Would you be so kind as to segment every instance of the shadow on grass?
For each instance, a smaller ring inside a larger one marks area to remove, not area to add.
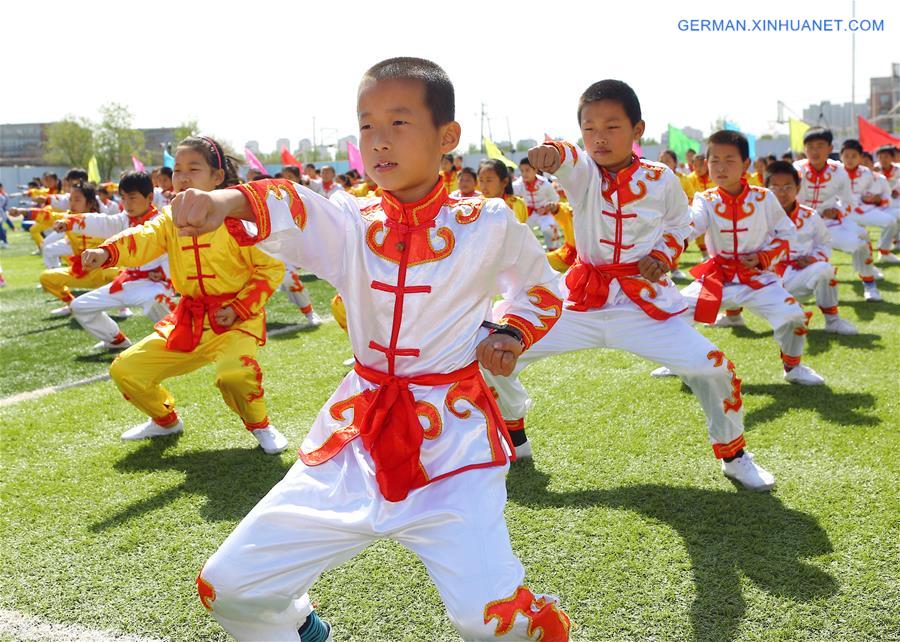
[[[93,363],[100,363],[111,364],[112,362],[120,352],[102,351],[92,353],[79,355],[74,357],[74,361],[78,362]]]
[[[178,436],[152,439],[145,445],[127,455],[115,464],[114,468],[121,473],[176,471],[184,473],[184,481],[179,485],[142,500],[90,526],[90,530],[96,532],[119,526],[153,511],[163,508],[183,495],[201,495],[207,500],[199,512],[206,521],[239,521],[285,474],[292,463],[264,453],[258,448],[235,448],[220,450],[207,450],[167,456],[166,451],[177,444]]]
[[[761,408],[750,411],[745,415],[745,425],[749,430],[756,424],[777,420],[787,413],[796,410],[814,410],[824,421],[843,426],[873,426],[881,424],[880,418],[863,412],[865,410],[874,410],[876,399],[874,395],[867,393],[836,393],[826,385],[812,386],[797,386],[784,383],[774,384],[750,384],[742,386],[743,395],[757,397],[769,397],[772,401]]]
[[[75,320],[68,317],[61,319],[58,317],[46,317],[44,321],[54,321],[58,322],[50,325],[45,325],[41,327],[16,334],[10,334],[8,338],[13,338],[22,337],[49,332],[66,327],[75,328],[80,328],[80,325]]]
[[[882,336],[874,334],[840,335],[819,329],[811,329],[808,334],[805,351],[806,356],[822,354],[830,350],[833,344],[855,350],[883,350],[884,346],[880,342]]]
[[[873,302],[869,302],[862,300],[854,300],[850,301],[840,301],[840,307],[850,307],[854,309],[860,321],[870,321],[874,319],[876,315],[896,315],[900,314],[900,304],[886,301]],[[878,289],[884,289],[880,283]]]
[[[278,334],[269,336],[267,340],[276,341],[280,341],[292,338],[301,333],[315,332],[322,327],[311,325],[302,320],[299,324],[291,323],[284,323],[278,322],[270,323],[267,327],[268,332],[282,328],[286,329]]]
[[[647,484],[609,489],[557,493],[547,490],[549,475],[536,469],[529,460],[512,465],[507,481],[509,500],[523,506],[573,508],[600,506],[631,511],[668,525],[679,533],[690,557],[696,593],[690,614],[694,640],[730,641],[735,639],[746,608],[741,589],[741,576],[745,575],[766,592],[793,601],[809,601],[833,595],[838,587],[836,579],[807,563],[803,559],[833,552],[828,536],[812,516],[786,507],[773,494],[708,490]]]

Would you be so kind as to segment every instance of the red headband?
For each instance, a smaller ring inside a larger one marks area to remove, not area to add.
[[[224,169],[221,155],[218,144],[212,139],[204,136],[200,136],[201,139],[207,142],[211,146],[215,153],[218,161],[218,165],[217,169]]]

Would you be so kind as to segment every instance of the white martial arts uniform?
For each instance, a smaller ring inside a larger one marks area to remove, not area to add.
[[[44,238],[41,248],[42,259],[46,268],[51,269],[59,268],[63,257],[72,255],[73,251],[70,243],[64,232],[51,231]]]
[[[801,301],[815,295],[816,303],[825,315],[838,315],[838,293],[834,266],[830,263],[831,251],[831,239],[823,219],[811,208],[795,203],[794,208],[787,214],[797,230],[794,239],[790,244],[790,256],[774,265],[774,271],[782,276],[784,288],[794,297]],[[815,262],[801,268],[794,261],[801,256],[814,258]]]
[[[786,258],[796,235],[796,229],[771,191],[742,181],[743,191],[737,196],[730,195],[719,187],[695,194],[691,217],[694,238],[704,234],[710,259],[692,269],[691,273],[699,279],[681,290],[699,322],[713,323],[720,307],[728,309],[745,307],[766,319],[772,327],[785,364],[790,367],[798,365],[804,349],[806,330],[804,312],[793,296],[785,290],[778,276],[767,268]],[[755,254],[760,257],[760,267],[749,269],[740,264],[740,257]]]
[[[526,183],[523,178],[516,179],[513,183],[514,194],[523,198],[528,209],[528,225],[537,227],[541,230],[547,250],[556,250],[565,243],[563,232],[551,212],[542,213],[541,210],[559,202],[559,195],[548,180],[539,174],[532,183]]]
[[[291,265],[285,264],[285,275],[282,283],[280,289],[295,306],[300,309],[301,313],[308,314],[314,311],[309,293],[302,282],[300,268]]]
[[[88,292],[74,299],[70,304],[73,316],[89,334],[102,341],[111,343],[123,337],[116,322],[109,317],[106,310],[130,306],[141,306],[145,313],[155,324],[175,308],[175,293],[169,280],[168,255],[162,256],[136,269],[124,269],[112,282]],[[73,229],[82,230],[87,236],[108,238],[130,227],[150,220],[159,214],[152,206],[146,215],[132,219],[125,212],[110,215],[98,214],[73,215]]]
[[[670,268],[680,255],[690,231],[690,216],[684,193],[676,176],[664,165],[634,158],[632,164],[614,176],[599,168],[583,150],[571,144],[550,143],[559,150],[563,162],[556,174],[574,209],[573,220],[578,261],[565,276],[569,299],[558,323],[536,346],[521,356],[515,372],[509,377],[485,376],[498,393],[498,402],[509,427],[520,429],[531,402],[518,377],[522,370],[537,359],[583,349],[604,347],[625,350],[668,367],[691,387],[706,415],[709,438],[717,457],[732,457],[744,446],[742,398],[733,364],[681,316],[687,305],[667,275],[652,283],[640,276],[636,263],[649,254]],[[495,307],[495,319],[501,321],[507,313],[503,301]]]
[[[885,199],[881,193],[884,184],[877,181],[875,173],[862,165],[858,165],[853,171],[845,169],[851,182],[852,204],[849,219],[864,227],[877,227],[881,229],[878,247],[879,251],[885,254],[890,253],[898,227],[898,219],[890,209],[890,201]],[[862,200],[864,196],[871,196],[879,198],[879,203],[866,203]]]
[[[201,598],[220,623],[239,640],[293,641],[310,608],[305,593],[320,574],[351,558],[377,539],[392,538],[418,553],[444,600],[450,620],[465,639],[529,640],[528,627],[544,626],[545,642],[568,640],[568,620],[552,600],[536,596],[523,586],[524,571],[511,549],[503,515],[508,449],[502,419],[475,362],[475,347],[487,335],[481,324],[490,317],[491,297],[502,292],[531,342],[555,321],[561,302],[556,293],[555,278],[531,232],[497,199],[449,200],[442,180],[422,202],[402,205],[386,192],[380,201],[337,194],[330,201],[290,181],[268,180],[239,186],[255,211],[257,226],[228,220],[228,229],[243,244],[256,242],[259,249],[288,264],[302,265],[333,284],[347,303],[349,336],[358,362],[324,406],[301,446],[300,460],[240,524],[205,565],[197,582]]]
[[[874,282],[874,272],[871,246],[866,230],[849,216],[853,202],[853,198],[849,176],[841,163],[828,159],[825,166],[821,171],[816,171],[809,163],[809,159],[802,159],[793,163],[801,178],[801,187],[797,197],[799,202],[821,214],[826,210],[834,208],[840,210],[840,216],[836,219],[823,218],[832,240],[832,248],[851,255],[854,268],[863,282]]]
[[[321,195],[327,198],[331,198],[335,194],[346,191],[342,185],[336,181],[333,181],[326,184],[323,180],[320,184],[321,188]]]
[[[170,200],[167,195],[162,188],[155,187],[153,193],[153,205],[156,209],[161,211],[164,207],[169,206]]]

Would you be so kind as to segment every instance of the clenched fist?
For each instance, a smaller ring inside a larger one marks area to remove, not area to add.
[[[668,267],[656,258],[650,256],[646,256],[638,262],[638,266],[641,276],[651,282],[659,280],[664,275],[668,272]]]
[[[548,145],[540,145],[530,149],[528,153],[528,159],[532,166],[537,170],[553,173],[559,168],[561,161],[559,152],[555,147]]]
[[[215,320],[217,324],[223,327],[229,327],[234,323],[237,318],[237,315],[232,306],[226,306],[218,309],[215,313]]]
[[[85,271],[100,268],[109,258],[109,252],[104,249],[97,248],[95,249],[89,249],[82,252],[81,257],[82,266]]]
[[[518,357],[522,354],[524,348],[520,341],[511,336],[503,334],[492,334],[483,340],[476,348],[476,356],[480,364],[494,375],[507,376],[512,373],[516,365]]]
[[[60,233],[68,231],[68,223],[64,220],[57,220],[53,226],[53,230]]]

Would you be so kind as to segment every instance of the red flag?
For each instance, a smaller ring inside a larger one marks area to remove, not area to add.
[[[886,145],[900,146],[900,138],[893,136],[865,119],[861,116],[858,117],[859,140],[864,150],[870,152],[874,153],[877,148]]]
[[[295,158],[289,151],[286,147],[283,146],[281,152],[281,157],[283,165],[293,165],[299,168],[302,168],[302,163]]]

